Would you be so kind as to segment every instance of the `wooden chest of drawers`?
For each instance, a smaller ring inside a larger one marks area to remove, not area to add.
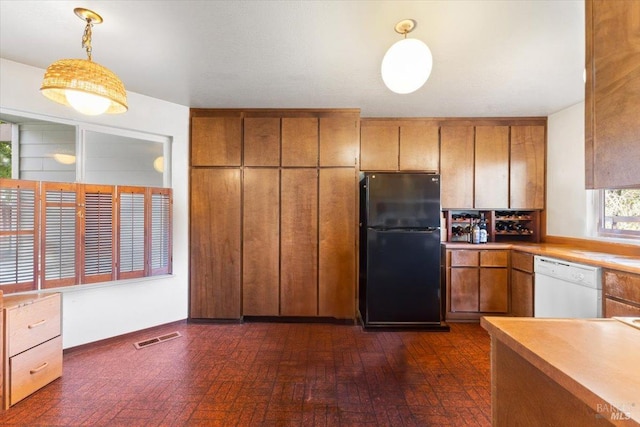
[[[2,320],[2,326],[4,350],[3,354],[2,405],[4,409],[8,408],[62,375],[61,300],[60,293],[46,294],[20,295],[3,297]]]

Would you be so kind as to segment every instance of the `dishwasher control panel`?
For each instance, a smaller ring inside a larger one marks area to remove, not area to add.
[[[601,289],[601,269],[598,267],[574,263],[562,260],[540,256],[534,257],[534,270],[536,274],[541,274],[565,281],[570,282],[597,289]]]

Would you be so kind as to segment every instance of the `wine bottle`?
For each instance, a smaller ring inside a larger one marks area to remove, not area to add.
[[[478,222],[474,222],[473,224],[472,231],[472,243],[475,244],[479,244],[480,242],[480,237],[481,233],[480,228]]]
[[[484,213],[481,213],[481,218],[479,224],[479,232],[480,234],[479,239],[479,243],[487,243],[488,241],[487,224],[484,215]]]

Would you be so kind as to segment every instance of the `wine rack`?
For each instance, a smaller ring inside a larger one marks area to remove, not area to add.
[[[515,241],[536,243],[540,241],[540,211],[536,210],[521,211],[517,210],[448,210],[442,212],[446,222],[446,241],[451,242],[470,242],[473,222],[478,220],[483,213],[487,224],[488,242],[504,242]]]

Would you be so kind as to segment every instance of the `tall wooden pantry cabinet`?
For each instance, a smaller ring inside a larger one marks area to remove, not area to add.
[[[357,214],[357,193],[359,110],[271,110],[263,109],[237,110],[191,109],[190,258],[190,319],[238,320],[246,316],[272,317],[277,316],[355,318]]]

